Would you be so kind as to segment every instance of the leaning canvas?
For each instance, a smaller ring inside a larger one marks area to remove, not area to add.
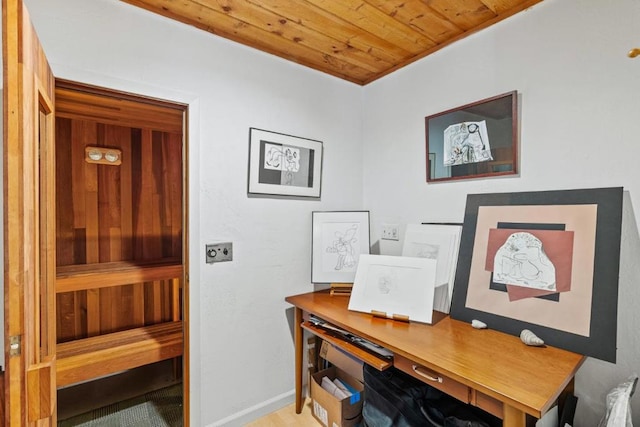
[[[427,323],[432,323],[434,288],[436,276],[436,260],[423,258],[362,254],[360,258],[349,303],[348,310],[370,313],[382,313],[389,317],[404,317],[411,321]]]
[[[416,257],[433,259],[437,261],[436,272],[434,302],[434,309],[444,313],[449,313],[453,291],[462,225],[451,224],[409,224],[406,229],[403,246],[402,255],[408,257]]]

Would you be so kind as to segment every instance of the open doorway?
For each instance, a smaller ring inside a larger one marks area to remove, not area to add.
[[[188,107],[184,105],[65,81],[57,79],[55,90],[55,188],[56,317],[58,420],[62,425],[70,420],[90,419],[93,410],[126,400],[142,398],[141,405],[154,393],[169,393],[168,407],[157,415],[168,418],[163,425],[180,425],[188,412],[188,367],[182,362],[188,360],[188,340],[185,333],[187,285],[186,281],[187,215],[185,124]],[[181,412],[177,423],[176,410]]]

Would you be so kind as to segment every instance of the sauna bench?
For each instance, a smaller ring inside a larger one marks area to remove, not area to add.
[[[127,285],[127,284],[169,279],[183,277],[183,267],[180,260],[170,259],[157,261],[141,262],[113,262],[94,264],[87,264],[63,266],[58,266],[56,274],[56,293],[61,293],[115,286]]]
[[[102,297],[100,289],[131,285],[138,287],[140,295],[144,296],[143,285],[150,284],[157,296],[154,300],[153,317],[145,319],[144,307],[137,306],[137,313],[132,313],[133,326],[116,332],[108,332],[109,327],[121,329],[126,323],[107,325],[102,334],[100,328],[101,316],[100,311],[78,308],[86,311],[87,332],[89,336],[81,337],[57,344],[57,377],[56,384],[60,387],[97,378],[161,361],[183,356],[183,324],[181,320],[181,303],[180,292],[184,269],[179,258],[165,258],[151,261],[124,261],[61,266],[56,267],[56,294],[87,291],[91,293],[85,298],[92,300],[86,302],[87,307],[95,308]],[[161,282],[167,282],[172,290],[168,300],[163,302],[160,297],[161,291],[159,287]],[[164,303],[169,304],[171,310],[167,318],[161,314]],[[106,310],[114,310],[113,306]]]
[[[183,325],[181,321],[176,321],[141,327],[62,343],[57,345],[57,386],[60,387],[157,362],[181,356],[183,352]]]

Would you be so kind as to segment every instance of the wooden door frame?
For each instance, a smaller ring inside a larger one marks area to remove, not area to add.
[[[55,313],[55,298],[51,296],[55,269],[55,254],[50,239],[55,236],[55,228],[49,226],[55,210],[40,209],[42,202],[53,196],[53,183],[45,181],[53,166],[53,123],[54,112],[53,75],[22,0],[3,0],[3,122],[3,150],[4,174],[3,178],[4,276],[4,340],[6,372],[4,377],[5,401],[4,421],[14,425],[54,425],[56,421],[55,400],[55,321],[50,322]]]
[[[156,97],[119,90],[70,80],[62,78],[55,78],[55,87],[62,87],[97,95],[111,97],[155,105],[168,106],[183,110],[182,137],[182,194],[183,198],[182,205],[182,263],[183,267],[182,292],[183,356],[182,370],[183,382],[183,419],[185,427],[190,426],[190,335],[189,331],[190,327],[189,270],[189,202],[189,143],[188,135],[189,117],[189,105],[183,102],[161,99]]]

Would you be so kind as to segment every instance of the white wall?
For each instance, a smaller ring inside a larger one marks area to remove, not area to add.
[[[626,52],[639,43],[636,30],[640,15],[640,1],[549,0],[363,88],[328,77],[112,0],[65,1],[26,0],[56,76],[190,103],[190,210],[192,374],[192,425],[237,425],[291,398],[293,382],[293,347],[285,295],[309,291],[310,211],[363,208],[371,210],[373,242],[378,240],[381,222],[404,224],[428,221],[462,221],[467,193],[620,186],[625,188],[620,285],[617,365],[589,359],[577,375],[578,412],[575,425],[594,426],[604,411],[604,396],[609,389],[640,368],[639,291],[635,281],[640,276],[638,223],[640,172],[634,154],[638,153],[635,125],[640,109],[640,62],[626,58]],[[517,177],[425,184],[424,116],[514,89],[521,94],[521,173]],[[246,196],[247,136],[250,125],[325,141],[326,151],[322,201],[250,199]],[[226,264],[204,265],[203,244],[220,240],[233,240],[235,261]],[[399,254],[402,242],[377,241],[381,253]],[[640,414],[638,392],[632,401],[637,419]],[[240,385],[242,393],[230,392]]]
[[[380,236],[380,223],[408,224],[429,221],[463,221],[466,194],[620,186],[625,188],[622,253],[621,258],[617,365],[589,358],[577,374],[576,389],[579,400],[575,426],[594,426],[603,413],[606,392],[634,372],[640,373],[639,289],[638,285],[640,248],[637,225],[640,215],[640,172],[638,167],[639,135],[635,126],[640,116],[640,60],[627,58],[626,53],[639,43],[640,2],[633,0],[602,1],[598,0],[547,0],[530,9],[364,87],[364,208],[371,210],[373,240]],[[424,117],[441,111],[516,89],[520,97],[520,129],[521,171],[518,177],[485,179],[429,184],[425,182],[425,150]],[[402,242],[380,241],[381,253],[400,254]],[[640,392],[632,399],[636,422],[640,422]],[[540,372],[540,381],[544,381],[544,372]]]
[[[361,88],[357,86],[216,37],[196,29],[177,23],[114,0],[66,0],[62,1],[32,0],[26,2],[56,76],[190,103],[190,244],[192,425],[236,425],[293,400],[294,374],[290,311],[285,296],[314,290],[310,282],[311,210],[356,210],[362,208]],[[247,198],[248,128],[256,127],[324,141],[322,201]],[[234,262],[211,265],[204,264],[204,244],[217,241],[233,241]]]

